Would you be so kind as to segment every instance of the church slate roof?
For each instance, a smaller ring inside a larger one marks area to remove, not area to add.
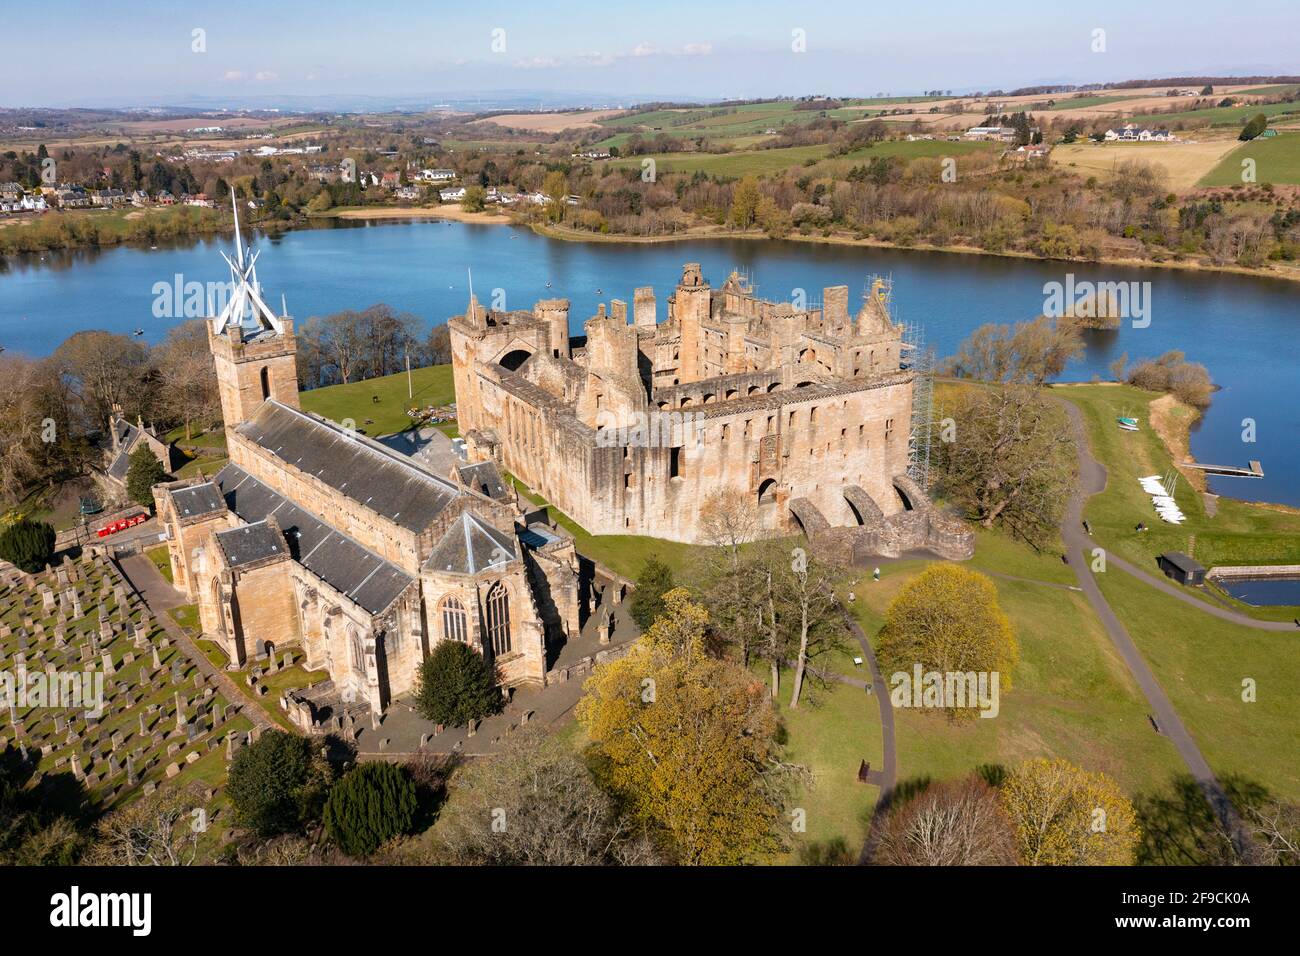
[[[454,522],[434,549],[424,566],[434,570],[465,574],[473,574],[518,557],[518,551],[513,534],[500,531],[474,513],[466,511]]]
[[[418,532],[427,528],[444,508],[462,492],[454,484],[419,467],[411,459],[336,424],[269,399],[262,404],[253,418],[239,425],[237,431],[282,460],[408,530]]]
[[[223,494],[226,505],[246,522],[255,523],[273,515],[283,532],[293,558],[314,574],[371,614],[382,613],[413,583],[415,579],[321,519],[299,507],[234,464],[228,464],[212,479]]]
[[[226,510],[226,505],[221,491],[212,481],[175,490],[171,494],[173,502],[180,517],[191,517]]]
[[[258,522],[215,533],[215,538],[224,553],[231,568],[237,568],[256,561],[286,554],[284,540],[274,526],[264,520]]]
[[[465,485],[473,490],[496,500],[506,500],[507,494],[506,489],[494,461],[487,460],[479,463],[459,466],[458,470],[461,478]]]

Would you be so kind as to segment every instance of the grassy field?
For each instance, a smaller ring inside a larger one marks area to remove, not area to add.
[[[413,405],[444,405],[455,401],[452,368],[449,364],[411,370],[414,398],[408,397],[407,377],[405,372],[379,378],[309,390],[300,393],[301,408],[338,422],[351,418],[359,432],[373,437],[406,430],[412,423],[405,410]]]
[[[882,739],[877,702],[862,690],[843,684],[807,689],[798,709],[789,709],[790,672],[783,672],[776,707],[787,735],[785,758],[808,769],[811,784],[796,791],[791,802],[792,809],[805,811],[806,832],[789,831],[785,838],[789,850],[773,862],[795,863],[801,860],[824,859],[848,862],[855,861],[868,831],[879,788],[857,782],[857,770],[862,759],[879,768],[883,760]],[[765,686],[771,678],[764,668]]]
[[[146,550],[145,554],[168,582],[170,584],[174,583],[167,544]]]
[[[831,157],[829,146],[819,145],[769,149],[751,149],[722,154],[700,153],[673,153],[652,155],[659,172],[703,172],[708,175],[724,178],[735,178],[747,175],[761,176],[783,172],[791,168],[813,164],[828,172],[834,167],[847,171],[850,167],[867,163],[874,157],[895,157],[907,160],[923,157],[963,156],[995,149],[996,144],[939,140],[892,140],[839,156]],[[610,165],[618,168],[639,167],[646,157],[633,156],[610,161]]]
[[[1258,113],[1262,113],[1271,119],[1292,114],[1300,114],[1300,102],[1268,104],[1251,104],[1228,107],[1217,107],[1173,113],[1157,113],[1126,117],[1126,121],[1141,125],[1162,127],[1181,122],[1185,128],[1198,128],[1204,126],[1241,126]]]
[[[1247,158],[1255,160],[1255,183],[1300,185],[1300,132],[1284,132],[1274,137],[1241,143],[1200,179],[1198,185],[1205,186],[1220,186],[1241,185],[1243,172],[1242,161]]]
[[[962,777],[985,765],[1009,766],[1037,756],[1059,756],[1114,776],[1130,794],[1159,788],[1181,766],[1170,743],[1151,731],[1142,696],[1081,593],[1061,586],[1065,567],[1056,555],[1034,553],[1029,549],[998,535],[980,534],[972,568],[1034,580],[1039,584],[994,577],[1000,604],[1017,629],[1021,658],[1010,690],[1001,694],[999,716],[953,724],[939,714],[907,709],[896,709],[899,784],[904,785]],[[923,567],[922,561],[883,566],[881,581],[872,583],[868,574],[857,584],[854,615],[874,642],[890,599]]]
[[[1300,635],[1256,631],[1215,618],[1147,586],[1121,571],[1097,575],[1102,591],[1140,649],[1215,772],[1221,776],[1238,774],[1292,800],[1300,799],[1300,761],[1296,761],[1296,743],[1300,735]],[[1257,684],[1256,702],[1243,701],[1243,681],[1249,678]]]
[[[1203,565],[1300,563],[1300,512],[1249,503],[1220,497],[1215,517],[1207,516],[1203,496],[1183,479],[1178,482],[1174,496],[1187,521],[1177,526],[1161,522],[1137,479],[1141,476],[1166,474],[1172,467],[1172,458],[1159,436],[1150,427],[1149,403],[1159,396],[1127,386],[1105,385],[1080,385],[1055,388],[1060,396],[1078,405],[1084,414],[1094,455],[1109,468],[1106,491],[1091,498],[1084,513],[1100,543],[1153,572],[1157,555],[1172,549],[1192,553]],[[1141,431],[1125,432],[1114,425],[1121,413],[1139,418]],[[1259,616],[1290,619],[1290,609],[1260,610]],[[1150,529],[1141,533],[1134,529],[1140,521]]]
[[[1192,188],[1239,143],[1234,138],[1192,143],[1086,143],[1064,144],[1054,147],[1051,156],[1052,163],[1083,174],[1107,178],[1113,176],[1120,164],[1134,160],[1150,163],[1164,168],[1168,177],[1168,187],[1179,193]]]

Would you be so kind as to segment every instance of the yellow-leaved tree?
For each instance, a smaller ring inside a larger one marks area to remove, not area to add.
[[[682,587],[664,594],[664,610],[630,652],[621,659],[597,666],[588,681],[576,715],[597,749],[599,770],[606,784],[624,799],[629,810],[661,836],[678,863],[693,865],[737,864],[755,861],[778,847],[773,825],[781,809],[781,766],[776,751],[777,720],[762,683],[734,664],[708,657],[702,645],[709,614]]]
[[[886,610],[885,624],[879,636],[878,656],[886,681],[898,686],[891,675],[901,673],[911,679],[917,664],[925,674],[998,674],[997,692],[1010,690],[1013,670],[1019,658],[1018,643],[1012,625],[998,603],[996,587],[989,577],[959,565],[945,562],[932,564],[902,589]],[[942,707],[951,719],[966,718],[976,715],[976,702],[945,699]]]
[[[1015,826],[1019,853],[1027,865],[1132,865],[1141,834],[1134,807],[1113,779],[1102,773],[1087,771],[1063,759],[1038,758],[1021,763],[1008,775],[1001,788],[1004,805]]]

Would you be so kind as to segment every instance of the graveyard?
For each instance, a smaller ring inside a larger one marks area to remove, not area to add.
[[[76,559],[65,555],[61,562],[41,573],[29,574],[0,563],[0,660],[4,683],[0,691],[0,751],[9,745],[37,764],[39,774],[71,774],[83,787],[95,812],[106,812],[166,783],[196,785],[206,798],[207,817],[214,837],[227,828],[229,812],[222,791],[230,759],[256,733],[255,722],[241,712],[244,703],[230,700],[170,636],[113,563],[92,547]]]

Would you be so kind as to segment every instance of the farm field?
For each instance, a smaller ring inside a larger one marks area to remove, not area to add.
[[[543,113],[513,113],[493,116],[474,121],[469,125],[477,126],[492,125],[545,133],[559,132],[564,130],[593,128],[599,126],[599,121],[619,114],[622,110],[590,110],[582,111]]]
[[[1262,183],[1300,185],[1300,132],[1284,132],[1272,138],[1258,139],[1240,144],[1199,180],[1198,186],[1220,186],[1239,185],[1242,180],[1242,160],[1248,158],[1255,159],[1255,182]]]
[[[1119,165],[1133,159],[1165,167],[1169,187],[1178,193],[1195,187],[1209,171],[1216,168],[1222,158],[1239,144],[1236,139],[1226,138],[1192,143],[1080,143],[1057,145],[1051,153],[1052,163],[1075,171],[1106,177],[1112,176]]]
[[[1300,118],[1300,102],[1285,103],[1263,104],[1255,103],[1229,107],[1215,107],[1175,113],[1155,113],[1127,116],[1125,120],[1141,125],[1167,126],[1180,122],[1184,128],[1198,128],[1202,126],[1239,126],[1261,112],[1271,120],[1277,117]]]

